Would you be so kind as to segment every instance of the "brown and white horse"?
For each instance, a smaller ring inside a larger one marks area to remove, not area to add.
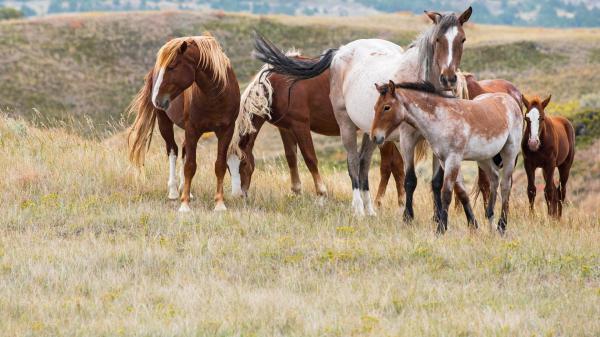
[[[330,49],[317,60],[299,60],[288,57],[269,41],[259,36],[256,40],[255,53],[258,59],[272,66],[274,72],[289,76],[296,80],[314,78],[329,68],[331,72],[330,91],[330,98],[343,143],[347,153],[348,171],[351,179],[353,194],[352,206],[356,215],[375,214],[370,195],[368,176],[372,155],[376,146],[367,135],[373,122],[373,106],[377,100],[377,94],[369,90],[374,82],[388,81],[390,74],[396,82],[424,80],[434,82],[439,89],[449,90],[455,88],[457,79],[456,72],[460,63],[465,37],[463,25],[471,17],[472,9],[470,8],[460,15],[452,14],[443,15],[435,12],[426,12],[435,25],[426,31],[405,51],[399,46],[388,41],[376,39],[355,40],[337,50]],[[406,198],[405,219],[413,219],[412,198],[416,184],[416,176],[414,172],[414,153],[418,143],[424,141],[416,129],[398,131],[399,136],[405,135],[409,139],[401,143],[401,151],[405,166],[406,177],[405,182]],[[360,151],[357,151],[356,132],[359,130],[364,133]],[[437,158],[434,162],[434,168],[439,168]],[[440,192],[434,190],[434,195]]]
[[[264,65],[247,87],[242,95],[239,115],[236,124],[236,132],[231,143],[228,163],[232,177],[232,195],[247,195],[254,167],[253,146],[259,131],[266,121],[278,127],[283,143],[287,162],[290,170],[293,193],[301,193],[301,184],[298,170],[297,149],[298,147],[312,176],[317,194],[321,196],[326,195],[327,192],[319,171],[317,158],[312,140],[311,131],[325,136],[340,136],[340,131],[334,115],[329,96],[330,73],[328,69],[316,77],[294,83],[285,76],[271,72],[269,65]],[[382,158],[395,155],[395,160],[386,160],[387,179],[393,171],[398,191],[398,202],[401,203],[403,192],[403,174],[402,161],[394,144],[382,148]],[[296,51],[290,51],[285,55],[299,59],[308,59]]]
[[[542,101],[539,97],[527,98],[523,95],[523,103],[526,108],[525,120],[526,124],[525,134],[522,143],[522,150],[524,157],[524,164],[527,175],[528,185],[528,195],[531,211],[533,211],[536,194],[535,177],[536,168],[542,168],[546,185],[544,191],[549,215],[559,218],[562,216],[562,206],[565,200],[567,184],[575,153],[575,133],[572,124],[565,118],[558,116],[552,117],[545,115],[545,109],[550,101],[551,96]],[[554,171],[556,167],[559,171],[560,181],[558,188],[554,185]]]
[[[510,95],[504,93],[484,94],[472,100],[455,99],[438,92],[432,84],[427,82],[394,84],[391,80],[389,84],[375,85],[380,95],[374,107],[375,114],[371,134],[375,143],[382,144],[404,121],[419,130],[427,140],[444,170],[442,193],[442,211],[438,224],[437,232],[442,233],[447,231],[448,209],[455,184],[459,187],[459,196],[465,208],[470,225],[476,228],[477,224],[471,209],[468,195],[464,189],[460,176],[460,165],[463,160],[476,161],[489,177],[492,185],[490,200],[486,213],[491,227],[496,196],[499,180],[499,171],[492,159],[499,153],[503,162],[501,189],[502,203],[502,212],[496,229],[503,234],[506,228],[513,171],[516,159],[520,151],[523,121],[520,107]]]
[[[182,158],[185,162],[183,171],[184,179],[181,195],[180,212],[190,212],[189,202],[191,182],[196,170],[196,153],[197,143],[203,133],[214,131],[218,139],[215,173],[217,177],[217,190],[215,196],[215,211],[226,210],[223,194],[223,181],[227,168],[226,161],[228,148],[232,137],[239,108],[240,96],[238,83],[230,62],[216,39],[209,34],[200,36],[176,38],[168,42],[159,50],[154,68],[146,77],[146,83],[131,103],[129,111],[137,115],[129,135],[129,159],[138,166],[143,166],[146,151],[151,140],[155,122],[158,118],[160,131],[167,144],[167,153],[169,157],[170,170],[168,186],[169,190],[168,198],[176,198],[178,194],[176,188],[176,162],[178,149],[173,136],[173,123],[184,129],[185,135]]]

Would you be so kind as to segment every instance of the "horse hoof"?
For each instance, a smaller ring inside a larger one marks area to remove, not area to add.
[[[182,213],[187,213],[191,212],[191,208],[190,208],[188,203],[182,203],[179,209],[179,212]]]
[[[179,199],[179,195],[178,191],[174,190],[170,190],[168,194],[168,199],[171,200],[177,200]]]
[[[214,212],[223,212],[227,210],[227,209],[223,201],[218,201],[214,209]]]
[[[377,213],[373,207],[368,207],[367,214],[369,216],[373,217],[377,216]]]

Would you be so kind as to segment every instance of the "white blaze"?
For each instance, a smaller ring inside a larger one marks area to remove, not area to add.
[[[238,196],[243,194],[241,187],[241,180],[239,168],[240,168],[240,160],[237,155],[231,155],[228,157],[227,162],[230,171],[232,182],[231,184],[232,188],[231,194],[234,196]]]
[[[159,91],[163,78],[165,70],[164,66],[163,68],[161,68],[155,82],[154,83],[152,93],[152,102],[156,108],[159,108],[157,103],[156,101]]]
[[[527,113],[527,117],[529,118],[531,127],[529,139],[532,140],[538,140],[539,126],[539,121],[540,113],[538,109],[537,108],[533,108]]]
[[[453,57],[453,45],[458,33],[458,29],[455,25],[446,31],[445,36],[448,42],[449,51],[448,52],[448,59],[447,64],[448,68],[451,65]]]

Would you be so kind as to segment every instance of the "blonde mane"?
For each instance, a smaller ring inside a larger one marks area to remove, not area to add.
[[[453,91],[454,96],[461,99],[469,99],[469,93],[467,81],[466,77],[472,75],[471,73],[467,73],[463,72],[459,69],[456,74],[457,76],[457,83],[456,87]]]
[[[229,58],[226,56],[217,40],[209,33],[204,33],[203,35],[197,36],[174,38],[161,47],[157,54],[154,70],[155,74],[162,68],[167,67],[173,60],[176,56],[183,42],[193,43],[199,48],[199,54],[198,67],[210,68],[213,72],[213,80],[224,86],[227,81],[227,77],[228,69],[231,65]]]

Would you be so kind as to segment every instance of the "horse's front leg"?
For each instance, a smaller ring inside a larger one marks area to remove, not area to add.
[[[196,157],[196,150],[198,141],[202,134],[201,132],[185,130],[185,141],[184,148],[185,152],[184,175],[184,181],[181,198],[181,205],[179,209],[180,212],[190,212],[191,210],[189,203],[191,196],[190,192],[192,179],[195,174],[197,168]]]
[[[550,160],[548,164],[543,168],[543,174],[545,181],[545,186],[544,193],[548,209],[548,212],[551,217],[556,217],[557,213],[557,191],[556,187],[554,183],[554,174],[555,168],[554,164],[555,160]]]
[[[359,179],[361,194],[366,210],[367,214],[372,216],[376,215],[371,198],[369,190],[369,181],[368,177],[373,153],[377,146],[371,139],[369,135],[365,133],[361,144],[361,149],[359,157]]]
[[[364,206],[360,191],[359,169],[360,159],[357,151],[356,128],[349,120],[340,124],[340,131],[343,144],[347,153],[347,159],[348,171],[351,181],[353,193],[352,206],[355,214],[361,216],[365,216]]]
[[[176,163],[178,155],[178,148],[174,138],[173,123],[164,111],[158,109],[157,114],[157,118],[159,130],[161,135],[165,141],[167,153],[169,158],[169,176],[167,185],[168,189],[168,199],[173,200],[177,200],[179,197],[179,193],[177,184],[176,169]]]
[[[216,135],[218,140],[217,151],[217,156],[215,164],[215,173],[217,180],[217,184],[215,196],[214,198],[215,202],[215,206],[214,211],[224,211],[227,209],[224,202],[224,191],[223,187],[224,179],[227,169],[227,156],[229,145],[230,145],[234,130],[234,128],[230,128],[223,131],[217,132]]]
[[[490,191],[489,200],[486,209],[486,217],[488,220],[489,230],[491,234],[493,232],[494,210],[497,196],[497,192],[499,183],[499,173],[492,159],[487,160],[478,162],[479,167],[483,170],[489,179],[490,183]]]
[[[530,209],[530,213],[534,213],[534,207],[537,189],[536,190],[535,179],[535,166],[530,163],[531,162],[525,161],[524,165],[527,177],[527,184],[528,182],[527,192],[529,203]]]
[[[455,185],[455,191],[460,202],[463,206],[464,211],[466,216],[468,225],[473,229],[478,229],[478,224],[475,218],[473,210],[471,205],[469,196],[464,185],[462,174],[459,174],[458,178]]]
[[[443,184],[441,190],[441,202],[442,210],[439,223],[438,221],[437,233],[441,234],[445,233],[448,227],[448,212],[452,197],[452,193],[460,172],[461,157],[457,155],[451,155],[445,160],[443,170],[444,168]]]
[[[415,146],[416,142],[414,137],[405,136],[402,132],[400,141],[397,145],[404,163],[405,178],[404,182],[405,196],[405,206],[403,216],[404,222],[410,222],[414,219],[413,198],[414,192],[417,186],[417,178],[415,172],[415,165],[414,160]]]
[[[501,215],[498,224],[497,229],[501,235],[505,233],[508,220],[509,204],[510,195],[512,187],[512,177],[518,154],[518,148],[516,147],[507,151],[509,153],[506,155],[502,154],[502,159],[504,163],[504,166],[502,170],[501,191],[502,205]]]
[[[440,160],[433,153],[432,158],[432,178],[431,185],[433,197],[434,209],[434,221],[439,224],[442,216],[443,211],[442,198],[441,193],[444,182],[444,170],[441,165]]]

